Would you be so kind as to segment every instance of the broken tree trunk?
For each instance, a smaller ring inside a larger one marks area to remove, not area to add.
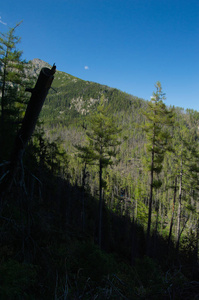
[[[33,89],[26,89],[26,91],[31,92],[32,95],[28,104],[24,118],[22,122],[22,125],[17,135],[11,156],[10,162],[9,175],[6,183],[2,184],[0,192],[4,191],[8,188],[10,189],[15,176],[19,168],[22,164],[23,155],[26,147],[34,131],[38,118],[46,97],[51,86],[54,76],[53,76],[56,70],[55,64],[52,69],[46,68],[42,68],[35,86]]]

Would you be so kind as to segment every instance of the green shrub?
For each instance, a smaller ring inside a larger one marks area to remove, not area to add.
[[[31,299],[30,293],[29,290],[34,284],[36,280],[36,271],[34,266],[17,262],[18,261],[12,260],[11,259],[2,263],[0,266],[0,299]]]
[[[107,254],[102,251],[95,245],[91,243],[77,243],[73,252],[70,256],[70,265],[73,270],[73,272],[79,272],[77,271],[81,269],[81,271],[82,275],[86,278],[90,278],[94,281],[99,282],[105,276],[114,272],[116,272],[117,268],[117,264],[112,255],[108,254]]]

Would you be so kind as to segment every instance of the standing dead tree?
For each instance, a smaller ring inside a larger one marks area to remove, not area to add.
[[[54,64],[51,69],[47,68],[42,68],[35,86],[33,89],[26,89],[26,91],[31,93],[31,97],[27,107],[25,115],[23,120],[22,125],[17,135],[14,145],[9,165],[9,169],[7,171],[5,175],[4,173],[0,181],[0,200],[5,193],[11,189],[13,182],[18,171],[21,167],[21,171],[23,174],[23,163],[22,165],[24,151],[34,131],[38,118],[46,97],[53,81],[56,70],[56,66]]]

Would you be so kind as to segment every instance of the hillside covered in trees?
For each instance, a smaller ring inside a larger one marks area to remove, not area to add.
[[[19,39],[15,35],[16,27],[0,37],[0,100],[1,104],[0,117],[0,299],[198,299],[199,295],[199,204],[198,200],[199,178],[199,113],[191,109],[187,110],[177,107],[167,107],[164,89],[159,81],[152,88],[152,99],[148,101],[107,86],[82,80],[64,72],[56,71],[34,131],[20,159],[16,156],[17,164],[15,172],[11,172],[13,153],[17,142],[16,137],[20,140],[20,132],[31,93],[42,68],[52,68],[49,64],[37,59],[27,62],[21,59],[22,52],[17,50]]]

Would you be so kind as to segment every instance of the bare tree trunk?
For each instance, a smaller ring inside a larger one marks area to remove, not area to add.
[[[6,183],[4,182],[0,190],[0,194],[5,192],[6,190],[11,188],[13,181],[18,170],[22,165],[22,161],[24,152],[28,142],[35,128],[37,120],[43,105],[46,97],[51,86],[54,76],[53,76],[56,70],[56,66],[53,66],[52,69],[46,68],[42,68],[35,86],[33,89],[28,89],[26,90],[32,93],[32,94],[26,110],[26,112],[22,124],[21,129],[20,129],[16,138],[10,162],[9,176]],[[21,168],[22,174],[23,172],[23,168]],[[23,178],[23,173],[22,176]]]
[[[151,173],[150,192],[149,205],[148,214],[148,218],[147,235],[147,255],[151,254],[150,253],[150,241],[151,243],[150,239],[151,223],[152,208],[153,192],[153,184],[154,170],[153,172],[154,166],[154,151],[152,148],[152,152],[151,167]],[[154,145],[153,146],[154,148]]]
[[[181,167],[180,174],[179,191],[179,202],[178,206],[177,221],[177,237],[176,250],[178,254],[179,248],[180,239],[181,233],[180,223],[181,221],[181,210],[182,202],[181,204],[182,198],[182,174],[183,176],[182,171],[182,157],[181,160]]]
[[[198,265],[199,263],[199,219],[198,217],[197,224],[197,232],[196,237],[197,235],[196,244],[196,251],[195,249],[196,255],[196,265]]]
[[[98,242],[100,249],[101,247],[102,231],[102,207],[103,209],[102,204],[102,164],[100,159],[99,174],[99,225],[98,238]]]
[[[170,228],[168,240],[168,249],[170,248],[172,233],[173,226],[174,220],[175,205],[176,199],[177,183],[177,177],[176,175],[175,181],[174,192],[173,201],[172,210],[172,214],[170,224]]]
[[[5,90],[6,78],[5,80],[6,74],[6,68],[8,67],[4,66],[4,69],[2,81],[3,82],[2,85],[2,89],[1,104],[1,121],[2,131],[2,135],[4,132],[4,114],[5,98]],[[7,57],[7,54],[6,55]]]
[[[82,219],[82,229],[84,233],[85,229],[85,188],[86,172],[86,162],[83,168],[82,183],[82,217],[81,215]]]

